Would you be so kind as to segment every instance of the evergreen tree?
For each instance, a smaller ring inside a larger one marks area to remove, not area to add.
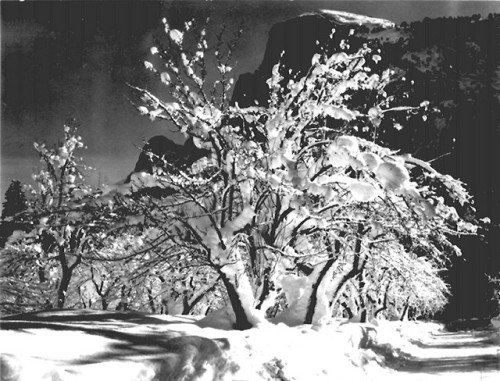
[[[3,218],[9,217],[14,215],[25,210],[27,206],[27,202],[23,187],[19,180],[13,179],[11,182],[5,194],[5,200],[3,204],[2,215]]]
[[[9,236],[16,230],[22,229],[22,223],[10,220],[10,218],[23,211],[27,209],[27,201],[21,181],[13,179],[5,194],[5,200],[3,204],[2,214],[2,218],[0,222],[0,247],[4,246]]]

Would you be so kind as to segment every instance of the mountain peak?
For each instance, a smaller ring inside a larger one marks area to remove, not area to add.
[[[141,152],[133,172],[127,177],[126,182],[130,182],[131,175],[134,173],[143,172],[152,173],[155,166],[163,166],[162,162],[165,161],[170,164],[177,167],[182,167],[187,166],[204,156],[208,155],[208,151],[196,147],[193,142],[192,138],[187,139],[183,145],[178,145],[168,138],[162,135],[158,135],[153,137],[146,143]]]

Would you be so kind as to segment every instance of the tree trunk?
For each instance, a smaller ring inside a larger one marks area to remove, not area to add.
[[[363,271],[367,260],[366,255],[367,254],[363,255],[362,250],[362,238],[364,233],[364,229],[363,224],[360,223],[357,230],[358,236],[356,239],[354,250],[354,256],[352,261],[350,265],[339,274],[334,281],[332,300],[335,302],[340,294],[344,286],[348,280],[353,279],[357,275]]]
[[[116,308],[117,311],[124,310],[122,311],[127,311],[128,309],[128,297],[126,292],[126,288],[123,284],[122,286],[121,293],[121,299],[119,303]],[[129,294],[130,296],[130,292],[129,290]]]
[[[103,291],[104,285],[104,281],[101,280],[100,285],[97,284],[94,277],[94,271],[93,267],[90,268],[91,276],[91,280],[95,288],[96,292],[100,297],[101,298],[101,302],[102,310],[107,310],[108,306],[107,297],[111,289],[110,285],[104,293]]]
[[[45,269],[41,266],[39,266],[38,269],[38,275],[40,283],[43,283],[47,281],[45,274]]]
[[[73,271],[81,262],[81,255],[78,255],[76,261],[69,267],[66,256],[65,247],[63,246],[59,246],[59,250],[58,259],[60,263],[62,270],[62,276],[61,281],[58,288],[58,293],[57,308],[63,308],[65,303],[66,295],[72,275]]]
[[[375,311],[374,316],[376,319],[378,316],[378,314],[386,310],[387,309],[388,295],[389,288],[390,284],[390,282],[389,282],[386,287],[384,294],[383,302],[382,306]]]
[[[63,308],[65,303],[66,295],[71,278],[72,273],[67,266],[65,269],[63,266],[62,276],[61,281],[58,288],[58,294],[57,307],[59,308]]]
[[[352,319],[354,315],[353,315],[352,311],[349,306],[348,306],[346,302],[342,302],[341,305],[344,309],[348,315],[348,319]]]
[[[318,293],[319,287],[323,281],[328,272],[331,268],[337,259],[340,252],[342,246],[341,242],[337,239],[334,244],[334,253],[330,252],[329,258],[320,272],[315,282],[312,287],[311,294],[309,298],[309,302],[307,307],[306,314],[304,321],[304,324],[312,324],[318,300]]]
[[[240,330],[244,330],[252,328],[252,325],[249,321],[241,300],[238,293],[236,286],[221,269],[217,269],[219,274],[227,291],[231,305],[235,315],[236,321],[233,328]]]
[[[147,290],[148,296],[148,300],[151,311],[153,314],[156,313],[156,310],[151,288],[148,287]]]
[[[87,307],[87,302],[86,304],[85,299],[83,295],[82,296],[82,291],[80,286],[78,289],[78,290],[81,301],[82,304],[84,309],[88,308]]]
[[[407,315],[409,307],[409,296],[405,304],[402,314],[401,313],[400,321],[403,321]]]
[[[256,309],[261,309],[264,303],[268,297],[272,289],[274,288],[270,280],[270,268],[266,268],[264,271],[263,278],[262,291],[257,304]]]
[[[366,323],[367,319],[367,312],[366,308],[363,308],[361,312],[360,318],[360,322],[362,323]]]
[[[314,315],[318,300],[318,293],[319,287],[323,281],[328,272],[336,260],[333,257],[327,261],[324,266],[321,270],[315,282],[312,287],[311,294],[309,298],[309,302],[307,307],[306,314],[304,321],[304,324],[312,324]]]
[[[366,284],[364,278],[364,272],[362,269],[359,274],[358,286],[359,288],[359,299],[360,305],[359,307],[361,312],[360,317],[360,322],[362,323],[366,323],[367,319],[366,294],[365,291]]]

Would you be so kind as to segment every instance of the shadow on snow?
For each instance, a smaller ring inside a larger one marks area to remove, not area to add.
[[[111,340],[104,349],[93,354],[67,361],[66,365],[79,366],[100,363],[107,361],[125,361],[148,362],[155,370],[156,376],[163,380],[175,380],[182,379],[191,380],[202,375],[208,367],[212,368],[215,374],[224,374],[231,366],[224,355],[224,351],[229,349],[229,342],[225,339],[210,339],[198,336],[184,335],[178,332],[168,331],[169,324],[188,323],[193,324],[193,319],[177,317],[165,320],[134,312],[71,311],[61,310],[47,312],[29,313],[4,317],[0,321],[1,330],[12,330],[36,335],[36,329],[47,329],[55,331],[76,331],[91,335],[101,336]],[[123,329],[128,329],[162,324],[168,329],[155,332],[151,332],[151,326],[147,332],[128,332]]]
[[[411,343],[422,349],[431,351],[436,349],[438,356],[426,357],[418,357],[407,354],[402,354],[404,361],[392,362],[390,360],[388,365],[399,372],[420,373],[426,373],[430,374],[452,372],[477,372],[500,371],[500,348],[491,336],[495,333],[491,330],[484,330],[480,331],[470,331],[466,333],[441,333],[433,335],[433,340],[429,342],[424,342],[416,340],[410,340]],[[478,349],[492,348],[497,347],[496,353],[479,354],[460,355],[460,351],[477,352]],[[439,356],[439,351],[446,351],[447,356]],[[451,349],[453,354],[449,356]]]

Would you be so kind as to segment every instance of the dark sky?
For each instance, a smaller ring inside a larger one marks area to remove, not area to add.
[[[334,9],[388,19],[396,22],[420,20],[429,17],[500,13],[500,2],[422,1],[284,1],[280,2],[220,1],[205,2],[165,1],[87,1],[46,2],[42,1],[8,2],[2,1],[2,39],[1,188],[1,200],[12,177],[27,183],[39,164],[33,145],[34,140],[53,145],[62,136],[62,126],[67,118],[76,118],[81,125],[80,131],[89,149],[82,154],[87,163],[97,169],[88,180],[95,186],[99,181],[112,183],[124,179],[134,166],[144,140],[161,133],[176,139],[167,125],[141,117],[130,103],[127,82],[158,90],[158,84],[150,79],[142,62],[148,57],[152,36],[159,31],[160,19],[167,16],[172,22],[193,17],[211,17],[210,34],[224,21],[230,30],[242,26],[244,34],[235,56],[233,76],[255,70],[261,62],[269,30],[274,23],[317,9]]]

